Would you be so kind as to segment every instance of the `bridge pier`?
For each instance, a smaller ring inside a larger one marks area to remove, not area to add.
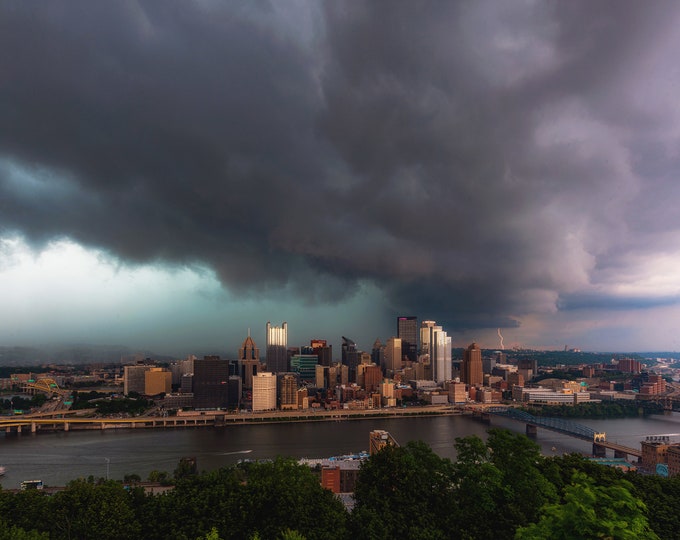
[[[37,429],[37,424],[35,422],[31,422],[31,433],[36,433]]]
[[[595,457],[606,457],[606,447],[600,445],[594,442],[592,448],[593,452],[592,452]]]
[[[526,429],[525,431],[527,436],[531,438],[535,438],[537,435],[537,426],[532,424],[526,424]]]
[[[64,431],[67,432],[69,431],[69,422],[64,422]]]

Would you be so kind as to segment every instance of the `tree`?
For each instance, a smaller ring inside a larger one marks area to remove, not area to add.
[[[632,484],[622,480],[616,485],[605,487],[596,485],[592,478],[583,473],[575,473],[571,484],[564,489],[564,504],[549,504],[542,507],[540,521],[518,529],[515,536],[516,540],[570,540],[576,538],[587,540],[592,539],[625,540],[658,540],[658,536],[652,531],[645,515],[646,508],[643,502],[633,496],[630,491]]]
[[[119,540],[128,539],[133,540],[139,538],[140,525],[136,520],[131,503],[131,497],[121,484],[113,481],[106,481],[98,485],[93,484],[81,479],[70,482],[65,490],[54,495],[50,500],[50,509],[52,516],[53,538],[77,539],[84,538],[96,538],[100,540]]]
[[[448,459],[440,458],[423,442],[409,442],[405,447],[386,446],[362,465],[355,490],[355,507],[352,515],[353,535],[358,538],[449,538],[451,514],[455,504],[453,496],[453,465]]]
[[[9,526],[0,520],[0,540],[49,540],[49,534],[45,532],[40,532],[33,530],[28,531],[16,526]]]
[[[541,466],[545,458],[540,453],[540,447],[526,436],[501,429],[490,429],[487,443],[490,453],[490,460],[501,472],[503,485],[507,488],[504,492],[505,496],[502,502],[502,517],[513,531],[517,526],[525,525],[538,519],[540,508],[545,504],[558,500],[556,487],[542,474]]]

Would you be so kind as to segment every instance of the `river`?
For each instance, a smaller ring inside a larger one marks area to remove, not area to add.
[[[125,474],[136,473],[145,478],[153,469],[172,473],[181,457],[190,456],[196,457],[199,470],[209,470],[234,464],[241,458],[262,459],[282,456],[317,458],[368,450],[368,433],[375,428],[387,430],[402,444],[412,440],[423,440],[441,457],[455,459],[454,438],[471,435],[486,436],[487,425],[464,415],[394,419],[345,420],[337,422],[224,426],[219,428],[212,427],[132,430],[77,431],[0,436],[0,464],[8,470],[0,482],[5,489],[18,487],[22,480],[39,479],[50,486],[60,486],[75,478],[88,476],[107,477],[121,480]],[[608,434],[606,439],[636,448],[646,435],[679,434],[674,440],[680,440],[680,416],[677,412],[643,418],[602,420],[576,420]],[[545,455],[568,452],[591,453],[590,443],[539,428],[536,440]],[[524,433],[524,423],[493,417],[492,427],[503,427]]]

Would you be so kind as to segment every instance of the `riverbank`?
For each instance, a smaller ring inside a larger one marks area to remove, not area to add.
[[[181,412],[173,416],[149,416],[122,418],[85,418],[81,417],[53,418],[38,416],[7,417],[0,419],[0,430],[4,429],[6,434],[12,434],[83,430],[136,429],[161,428],[216,427],[230,425],[240,425],[325,422],[340,422],[349,420],[405,418],[452,415],[463,414],[460,410],[447,406],[436,405],[415,407],[360,410],[317,410],[313,409],[305,411],[270,411],[239,413],[227,413],[220,411],[193,411]]]

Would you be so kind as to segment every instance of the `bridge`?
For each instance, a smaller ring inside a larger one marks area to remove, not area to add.
[[[588,426],[564,419],[548,417],[537,417],[517,409],[506,407],[492,407],[485,410],[485,414],[499,416],[526,423],[526,433],[530,436],[535,435],[538,427],[550,430],[592,443],[593,455],[604,458],[607,449],[613,450],[615,457],[624,458],[628,455],[641,459],[642,451],[606,440],[606,433],[598,432]]]

